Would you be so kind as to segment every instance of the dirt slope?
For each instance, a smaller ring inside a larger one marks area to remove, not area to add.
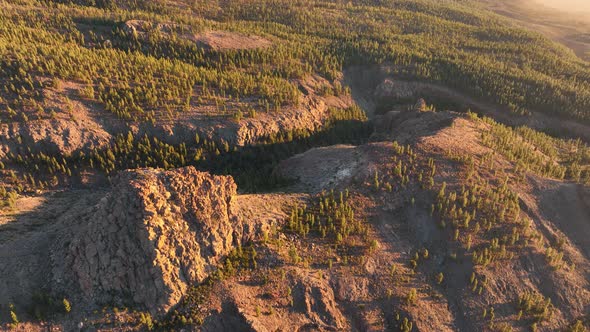
[[[481,319],[482,310],[495,309],[495,324],[519,330],[527,330],[526,322],[516,321],[518,296],[529,290],[551,299],[554,305],[550,320],[537,325],[544,330],[556,330],[587,314],[590,303],[589,265],[586,240],[590,223],[587,199],[583,193],[588,189],[578,185],[532,176],[528,179],[531,185],[514,183],[509,186],[522,198],[523,217],[532,219],[533,223],[527,232],[538,235],[541,245],[526,246],[513,252],[515,258],[483,267],[472,264],[470,254],[453,240],[453,234],[436,226],[438,220],[429,213],[429,195],[415,185],[393,187],[392,193],[375,194],[374,189],[364,192],[373,202],[368,210],[382,249],[370,257],[385,262],[398,261],[401,266],[424,247],[430,252],[430,257],[409,285],[397,285],[396,291],[402,297],[415,287],[423,294],[417,307],[408,307],[419,330],[439,330],[447,327],[451,330],[472,331],[489,327],[488,319]],[[448,188],[459,188],[466,185],[464,169],[455,159],[459,156],[469,156],[476,159],[483,157],[491,151],[480,143],[481,132],[486,126],[463,118],[455,113],[422,113],[388,114],[389,123],[381,121],[383,132],[376,134],[379,139],[394,138],[411,146],[418,159],[434,158],[437,168],[435,182],[445,182]],[[284,174],[290,174],[301,182],[294,188],[308,188],[317,183],[329,184],[323,189],[372,187],[374,173],[386,177],[396,165],[388,162],[388,155],[395,155],[389,143],[374,143],[358,147],[333,147],[312,150],[284,162],[280,167]],[[575,269],[552,267],[545,258],[545,248],[556,248],[558,242],[564,261],[575,265]],[[479,294],[470,290],[470,272],[485,280],[485,289]],[[496,154],[495,164],[509,173],[514,164]],[[444,275],[444,287],[440,288],[432,279],[441,271]],[[474,244],[486,242],[485,237],[476,240],[478,233],[470,233]],[[356,169],[348,176],[342,176],[341,169]],[[494,176],[481,171],[480,176],[489,177],[486,181],[495,181]],[[340,163],[328,156],[337,155]],[[376,282],[384,287],[388,283]],[[369,315],[368,309],[363,315]]]

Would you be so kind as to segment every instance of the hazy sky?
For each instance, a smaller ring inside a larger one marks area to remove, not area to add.
[[[583,12],[590,13],[590,0],[534,0],[537,2],[543,4],[547,6],[564,10],[570,12],[578,13]]]

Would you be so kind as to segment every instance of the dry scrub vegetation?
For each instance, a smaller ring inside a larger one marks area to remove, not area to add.
[[[20,0],[0,2],[0,326],[4,329],[40,331],[54,325],[64,330],[163,330],[234,331],[238,330],[449,331],[586,331],[590,317],[590,147],[582,134],[590,117],[590,66],[571,52],[536,33],[516,28],[504,19],[461,1],[400,0],[310,1],[265,0],[217,1]],[[545,129],[576,128],[570,132],[533,130],[522,123]]]

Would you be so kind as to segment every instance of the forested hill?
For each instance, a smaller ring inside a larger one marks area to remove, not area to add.
[[[407,0],[305,1],[279,0],[227,1],[119,1],[113,0],[45,1],[21,0],[1,3],[0,30],[1,80],[4,86],[0,107],[4,115],[24,121],[31,118],[31,110],[41,107],[38,90],[49,77],[84,83],[86,95],[120,117],[136,121],[154,121],[152,113],[165,106],[178,111],[190,102],[196,88],[215,89],[215,93],[244,98],[256,98],[268,108],[296,103],[300,93],[291,81],[314,72],[332,81],[345,68],[353,65],[390,64],[392,73],[401,78],[436,82],[509,107],[519,114],[538,111],[585,121],[590,119],[590,64],[579,59],[569,50],[552,42],[538,34],[515,28],[499,17],[460,2]],[[226,30],[259,35],[273,42],[271,47],[230,51],[204,50],[187,37],[209,30]],[[124,27],[128,20],[144,20],[153,23],[143,37]],[[166,33],[157,27],[158,23],[166,25]]]
[[[485,5],[487,0],[0,0],[0,330],[201,331],[586,331],[590,319],[590,64],[569,48]]]

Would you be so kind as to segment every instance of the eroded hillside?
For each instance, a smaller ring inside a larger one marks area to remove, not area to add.
[[[68,210],[58,212],[57,221],[34,227],[26,224],[32,212],[24,212],[8,225],[21,225],[22,229],[3,241],[2,252],[32,239],[52,239],[52,244],[43,248],[44,241],[36,240],[37,253],[2,260],[12,278],[4,278],[6,298],[22,307],[39,305],[27,299],[42,288],[50,298],[67,298],[75,309],[66,315],[56,303],[59,321],[67,327],[72,317],[94,317],[85,324],[98,329],[157,327],[166,329],[235,330],[274,330],[284,325],[294,329],[331,330],[498,330],[560,330],[585,319],[590,302],[589,265],[586,236],[589,224],[588,187],[556,178],[563,176],[559,168],[550,169],[551,158],[544,155],[540,169],[523,152],[516,156],[493,145],[507,138],[497,130],[513,130],[489,120],[459,113],[430,111],[419,104],[416,110],[390,112],[374,136],[378,141],[360,146],[341,145],[315,149],[281,162],[275,172],[294,180],[284,194],[238,195],[230,177],[216,177],[188,168],[171,171],[141,170],[121,173],[113,181],[113,187],[102,198],[87,194]],[[49,252],[44,278],[17,280],[45,249]],[[540,146],[530,143],[519,148],[540,154]],[[144,308],[142,315],[114,308]],[[48,198],[44,210],[50,210],[56,198]],[[99,315],[93,308],[107,307]]]
[[[0,2],[0,329],[22,331],[280,331],[585,331],[590,323],[590,126],[590,68],[587,61],[536,32],[526,30],[467,1],[389,0],[382,1],[282,0],[214,1],[25,0]]]

